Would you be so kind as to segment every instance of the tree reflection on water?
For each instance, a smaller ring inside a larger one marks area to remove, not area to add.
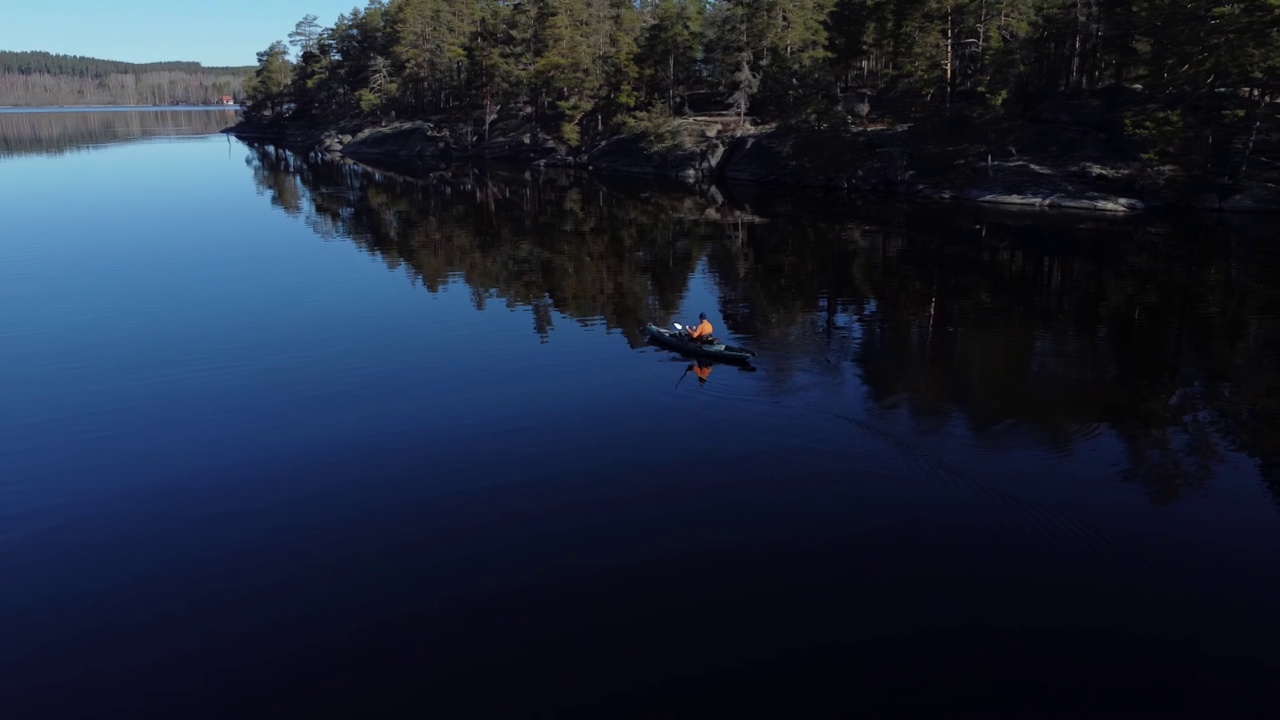
[[[1001,211],[969,206],[903,205],[871,199],[736,197],[724,189],[698,194],[633,189],[612,180],[474,168],[374,170],[345,160],[303,157],[259,145],[248,155],[257,185],[285,212],[303,216],[322,238],[347,238],[435,293],[453,277],[467,283],[477,309],[492,301],[531,308],[535,332],[546,343],[554,314],[620,331],[634,349],[646,345],[643,322],[669,323],[701,261],[715,285],[727,331],[768,354],[768,371],[782,388],[794,372],[839,374],[852,364],[877,405],[903,408],[916,422],[961,423],[993,448],[1028,443],[1069,454],[1079,441],[1109,427],[1125,445],[1130,463],[1125,476],[1157,503],[1171,503],[1206,484],[1231,450],[1256,458],[1275,498],[1280,498],[1280,272],[1280,250],[1269,244],[1266,218],[1224,215],[1135,219],[1088,214]]]

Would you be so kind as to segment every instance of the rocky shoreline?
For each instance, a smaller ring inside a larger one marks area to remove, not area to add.
[[[617,136],[587,148],[573,149],[527,128],[508,129],[484,141],[459,137],[446,128],[419,121],[367,125],[311,126],[262,126],[244,122],[223,131],[245,140],[275,143],[298,151],[342,155],[356,160],[399,159],[429,165],[477,162],[571,169],[671,181],[695,188],[719,183],[877,194],[934,201],[965,201],[1017,207],[1131,213],[1167,206],[1229,212],[1280,212],[1280,186],[1263,182],[1243,186],[1193,187],[1168,181],[1172,171],[1148,168],[1133,160],[1121,160],[1086,129],[1064,125],[1051,128],[1051,133],[1010,133],[1001,144],[948,146],[931,138],[929,132],[907,125],[803,131],[765,128],[748,133],[732,132],[730,118],[712,116],[677,120],[663,139]]]

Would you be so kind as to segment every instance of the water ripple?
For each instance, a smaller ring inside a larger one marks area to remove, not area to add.
[[[841,420],[856,427],[861,434],[875,436],[886,448],[893,448],[904,469],[918,469],[919,473],[902,472],[902,476],[923,478],[930,482],[964,491],[980,501],[979,508],[984,508],[1006,525],[1017,528],[1025,538],[1053,555],[1073,559],[1087,559],[1127,572],[1140,572],[1169,579],[1198,582],[1199,578],[1189,565],[1161,551],[1129,538],[1114,530],[1076,520],[1059,511],[976,479],[966,471],[892,432],[869,422],[831,412],[821,411],[825,415]]]

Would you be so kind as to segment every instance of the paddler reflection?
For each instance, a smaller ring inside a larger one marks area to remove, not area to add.
[[[711,372],[713,366],[710,362],[699,360],[690,364],[688,369],[693,371],[698,378],[700,385],[705,385]]]
[[[692,371],[696,374],[700,385],[705,385],[710,374],[713,364],[709,360],[699,359],[688,364],[676,384],[677,389],[688,374]]]
[[[701,386],[706,384],[715,365],[712,361],[705,359],[699,359],[687,365],[676,385],[676,388],[691,371],[698,377],[698,381]],[[748,363],[737,368],[741,372],[755,372],[756,368]]]

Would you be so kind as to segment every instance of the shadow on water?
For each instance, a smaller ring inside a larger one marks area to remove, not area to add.
[[[704,194],[637,192],[629,183],[546,173],[465,167],[385,171],[340,159],[304,158],[267,146],[255,146],[248,157],[257,183],[284,212],[301,216],[324,238],[347,238],[434,293],[455,275],[467,282],[477,309],[493,301],[532,308],[535,332],[548,343],[553,311],[585,324],[600,322],[621,332],[633,349],[645,346],[644,322],[669,323],[699,263],[706,261],[729,333],[759,351],[770,381],[781,389],[802,378],[854,367],[877,409],[904,412],[911,422],[935,430],[959,422],[990,453],[1030,446],[1064,455],[1108,427],[1124,442],[1129,465],[1124,475],[1157,503],[1171,503],[1205,486],[1230,450],[1256,458],[1274,496],[1280,497],[1280,292],[1280,249],[1269,243],[1265,219],[1237,216],[1126,217],[893,204],[865,198],[779,197],[736,188]]]

